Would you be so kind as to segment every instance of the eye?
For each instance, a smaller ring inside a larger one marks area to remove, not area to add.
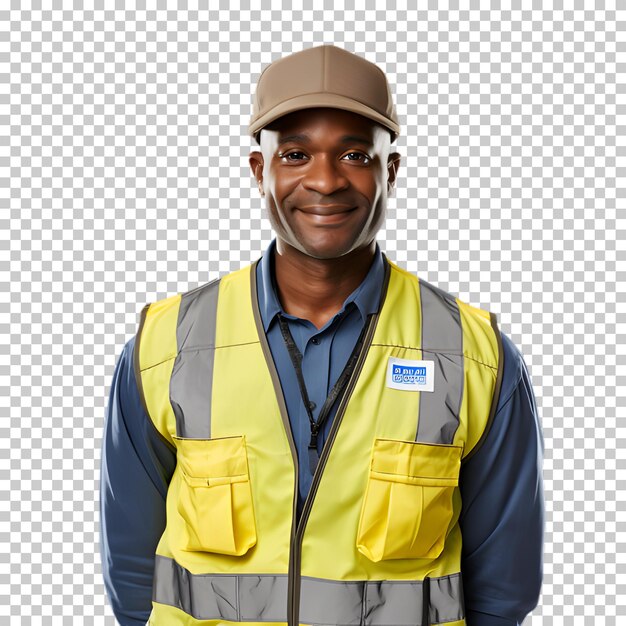
[[[288,158],[297,155],[304,155],[304,153],[300,151],[292,151],[287,153],[278,153],[278,157],[281,159],[286,159],[288,162],[299,161],[302,159],[296,158]],[[346,157],[353,155],[361,157],[363,163],[370,162],[370,157],[360,152],[354,151],[347,154]],[[354,161],[358,159],[349,159],[347,160]]]
[[[358,152],[351,152],[346,155],[346,156],[355,155],[359,156],[363,158],[363,162],[369,161],[370,159],[368,156],[362,153]]]
[[[293,152],[285,153],[279,153],[279,158],[286,158],[288,161],[293,159],[291,159],[287,158],[294,155],[302,155],[305,153],[298,151],[291,151]],[[301,159],[297,159],[295,160],[299,160]]]

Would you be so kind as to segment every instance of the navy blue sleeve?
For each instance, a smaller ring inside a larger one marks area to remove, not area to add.
[[[507,336],[501,333],[504,351],[504,375],[496,414],[485,439],[474,455],[462,466],[459,483],[462,499],[462,510],[459,520],[463,541],[461,569],[462,573],[467,626],[519,626],[538,603],[543,579],[543,548],[545,517],[542,469],[544,450],[544,440],[529,373],[521,353]]]
[[[135,336],[124,347],[115,368],[110,391],[102,442],[100,474],[100,552],[105,588],[115,616],[121,626],[145,626],[151,612],[155,549],[164,530],[166,521],[165,499],[176,462],[175,451],[160,435],[143,408],[139,395],[133,368],[133,355]]]

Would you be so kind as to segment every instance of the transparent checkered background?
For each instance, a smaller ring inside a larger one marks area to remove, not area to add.
[[[247,161],[254,144],[246,133],[255,82],[265,64],[310,45],[333,43],[365,56],[387,72],[403,129],[396,148],[404,157],[379,243],[392,260],[473,304],[496,312],[502,329],[519,346],[531,371],[545,438],[546,541],[543,593],[524,625],[619,624],[625,619],[624,554],[624,482],[617,479],[618,449],[624,450],[624,425],[616,423],[618,403],[624,411],[624,376],[617,376],[618,350],[623,368],[624,312],[624,272],[618,284],[617,258],[624,260],[624,211],[625,11],[608,4],[517,2],[499,10],[475,1],[468,10],[442,2],[420,2],[420,11],[395,10],[368,1],[359,9],[286,8],[276,4],[250,10],[180,4],[158,2],[158,11],[119,1],[73,11],[69,3],[0,2],[0,112],[2,326],[2,509],[0,515],[0,623],[115,625],[100,573],[98,500],[100,445],[110,382],[121,347],[135,332],[142,305],[191,288],[258,259],[273,235]]]

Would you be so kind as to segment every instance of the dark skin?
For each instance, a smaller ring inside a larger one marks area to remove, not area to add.
[[[344,301],[363,281],[373,261],[376,243],[375,237],[385,220],[388,195],[394,187],[401,154],[390,151],[390,133],[385,127],[363,116],[344,110],[322,107],[297,111],[280,117],[260,132],[260,151],[250,152],[249,162],[262,197],[266,197],[269,218],[276,235],[275,274],[279,299],[285,312],[310,321],[319,329],[341,309]],[[280,140],[291,135],[305,135],[308,139]],[[345,135],[364,138],[365,144],[353,139],[341,141]]]

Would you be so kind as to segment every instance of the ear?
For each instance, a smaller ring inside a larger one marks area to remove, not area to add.
[[[394,152],[389,154],[388,158],[387,169],[388,175],[387,179],[388,191],[388,195],[392,195],[395,185],[397,177],[397,172],[400,166],[401,158],[401,153]]]
[[[252,151],[249,156],[249,162],[253,175],[256,180],[259,191],[262,198],[265,195],[262,184],[263,179],[263,175],[264,161],[262,152],[258,151]]]

